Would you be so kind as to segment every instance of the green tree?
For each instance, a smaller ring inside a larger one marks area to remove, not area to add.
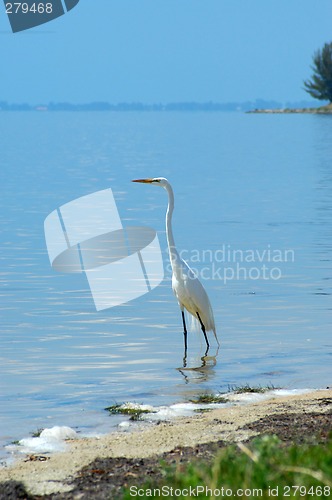
[[[304,80],[304,89],[314,98],[321,100],[326,100],[332,103],[332,42],[325,44],[322,49],[315,52],[313,58],[313,64],[311,67],[314,72],[310,80]]]

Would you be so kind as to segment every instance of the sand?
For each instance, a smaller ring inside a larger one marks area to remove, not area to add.
[[[22,482],[29,493],[39,495],[68,491],[73,487],[66,482],[76,477],[81,468],[87,465],[97,458],[119,457],[134,458],[143,458],[155,456],[172,450],[180,446],[194,446],[198,444],[214,442],[222,440],[226,442],[239,442],[254,436],[257,432],[244,428],[246,425],[268,416],[289,413],[323,413],[329,410],[330,405],[322,404],[322,401],[331,401],[332,395],[332,389],[326,389],[298,395],[283,397],[277,396],[261,402],[216,409],[210,412],[191,417],[179,418],[171,422],[166,422],[129,433],[115,432],[99,438],[84,438],[68,441],[68,451],[53,454],[47,461],[35,461],[25,457],[10,466],[0,469],[0,483],[13,480]]]

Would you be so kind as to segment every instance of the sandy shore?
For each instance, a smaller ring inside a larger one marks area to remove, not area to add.
[[[283,397],[278,396],[261,402],[216,409],[210,412],[188,418],[181,418],[168,423],[161,423],[142,430],[129,433],[117,432],[98,438],[84,438],[68,441],[68,451],[54,454],[47,461],[37,461],[29,460],[25,457],[11,466],[0,469],[0,483],[11,480],[22,481],[27,491],[35,495],[41,495],[71,490],[72,486],[68,483],[76,476],[82,468],[97,458],[119,457],[136,458],[152,457],[175,449],[180,446],[194,446],[198,444],[214,442],[222,440],[226,442],[238,442],[254,436],[257,432],[245,428],[246,425],[272,415],[299,413],[324,413],[331,410],[332,392],[331,388],[299,395]]]

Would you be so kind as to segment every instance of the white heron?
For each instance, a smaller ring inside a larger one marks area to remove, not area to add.
[[[180,256],[175,246],[172,228],[172,216],[174,208],[174,196],[172,186],[166,178],[158,177],[159,178],[138,179],[131,181],[134,182],[146,183],[162,187],[168,192],[168,206],[166,214],[166,233],[172,271],[172,288],[178,302],[181,311],[184,331],[184,337],[185,353],[187,350],[187,331],[184,312],[184,308],[199,321],[206,343],[208,352],[209,346],[207,332],[212,330],[218,345],[219,343],[216,331],[213,312],[208,296],[203,286],[193,271],[189,266]]]

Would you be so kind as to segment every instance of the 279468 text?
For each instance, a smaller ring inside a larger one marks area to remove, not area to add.
[[[22,2],[7,2],[6,5],[6,13],[9,14],[45,14],[43,13],[50,14],[53,12],[53,6],[51,2],[43,3],[45,2],[35,2],[30,5],[26,2],[20,3]]]

